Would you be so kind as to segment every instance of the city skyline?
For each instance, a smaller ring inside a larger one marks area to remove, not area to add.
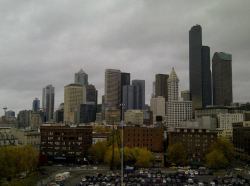
[[[1,1],[0,6],[5,11],[1,11],[0,42],[4,44],[0,46],[1,65],[0,72],[0,107],[6,106],[11,110],[17,111],[25,109],[31,109],[32,98],[37,97],[42,101],[41,88],[51,83],[55,88],[55,110],[63,100],[64,85],[74,82],[74,74],[82,68],[89,76],[89,82],[95,85],[99,93],[99,103],[104,92],[104,75],[105,69],[112,68],[131,73],[131,79],[143,79],[146,83],[146,103],[148,103],[152,92],[152,84],[156,73],[168,73],[174,65],[181,81],[180,90],[188,89],[189,85],[188,74],[188,31],[194,24],[200,24],[203,29],[203,42],[210,47],[210,63],[214,52],[224,52],[232,54],[233,84],[233,94],[235,102],[250,101],[248,93],[248,72],[250,67],[249,40],[248,34],[250,30],[248,19],[248,9],[250,2],[238,3],[234,1],[208,2],[198,2],[194,4],[188,3],[182,6],[178,3],[168,3],[161,1],[157,3],[139,1],[135,3],[120,1],[115,1],[108,3],[86,2],[86,11],[80,2],[73,3],[68,1],[61,3],[40,3],[23,2],[12,4],[6,1]],[[238,14],[229,20],[230,11]],[[178,12],[182,12],[186,15],[184,22]],[[54,12],[53,8],[57,8],[58,12]],[[2,108],[0,114],[4,114]],[[70,4],[69,9],[65,8]]]

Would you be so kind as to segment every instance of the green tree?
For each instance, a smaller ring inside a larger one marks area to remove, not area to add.
[[[210,148],[210,152],[212,152],[214,150],[220,150],[224,155],[227,160],[230,161],[233,159],[234,155],[234,149],[233,145],[228,139],[221,137],[222,138],[218,138],[215,142],[215,143],[212,144]]]
[[[136,156],[136,161],[135,165],[138,167],[146,167],[144,168],[148,167],[147,168],[152,166],[152,162],[154,158],[153,159],[153,154],[151,152],[144,148],[140,148],[138,151],[137,158]]]
[[[105,141],[99,141],[101,142],[97,142],[96,144],[93,144],[89,150],[89,154],[91,155],[92,159],[93,160],[99,162],[97,163],[102,163],[104,160],[105,152],[106,152],[108,145],[107,147],[107,142]]]
[[[114,161],[113,163],[114,167],[118,167],[120,164],[120,150],[116,145],[114,148]],[[112,146],[109,146],[105,153],[104,160],[105,163],[109,165],[111,165],[112,159]]]
[[[169,146],[167,151],[168,155],[169,156],[167,156],[170,162],[173,163],[177,164],[178,165],[182,165],[186,164],[187,158],[187,154],[184,147],[182,143],[176,143],[174,144]]]
[[[8,146],[4,147],[1,147],[0,150],[0,178],[11,178],[15,177],[18,173],[24,172],[30,172],[36,168],[38,163],[38,151],[36,150],[31,146]]]
[[[229,163],[229,162],[224,155],[220,150],[216,150],[216,149],[210,152],[210,153],[206,155],[205,160],[206,158],[206,165],[210,168],[217,169],[221,168],[225,168]]]
[[[124,147],[124,162],[127,164],[133,164],[137,161],[136,160],[133,154],[133,149],[128,147]]]

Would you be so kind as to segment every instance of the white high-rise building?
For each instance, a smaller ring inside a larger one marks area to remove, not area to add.
[[[170,75],[168,79],[168,100],[169,102],[174,101],[178,101],[179,91],[179,80],[173,67]]]
[[[152,111],[153,115],[153,120],[154,124],[156,120],[156,116],[161,116],[164,121],[166,113],[165,110],[165,98],[161,96],[157,96],[159,97],[152,97],[150,101],[150,110]]]
[[[167,123],[168,127],[179,127],[180,123],[180,122],[185,121],[191,120],[192,118],[192,102],[190,101],[179,101],[179,79],[173,67],[170,75],[168,79],[168,102],[166,102],[166,107]]]
[[[84,86],[87,85],[88,85],[88,74],[87,73],[82,70],[84,69],[80,69],[80,71],[76,73],[75,74],[75,82],[76,84],[80,84]]]

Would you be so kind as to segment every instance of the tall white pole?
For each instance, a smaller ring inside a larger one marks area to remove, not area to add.
[[[124,125],[123,110],[123,104],[121,104],[122,110],[121,115],[122,113],[121,122],[121,186],[122,186],[125,184],[123,183],[124,179],[123,169],[124,163],[123,165],[124,161],[124,149],[123,134],[124,130],[123,132],[124,127],[123,129]]]

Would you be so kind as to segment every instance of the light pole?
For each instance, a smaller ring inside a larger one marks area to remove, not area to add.
[[[123,183],[124,179],[124,175],[123,171],[124,167],[123,169],[124,165],[124,148],[123,135],[124,129],[123,131],[124,127],[124,111],[123,106],[125,106],[125,104],[120,104],[122,112],[120,113],[122,114],[121,121],[121,186],[122,186],[125,184]]]

